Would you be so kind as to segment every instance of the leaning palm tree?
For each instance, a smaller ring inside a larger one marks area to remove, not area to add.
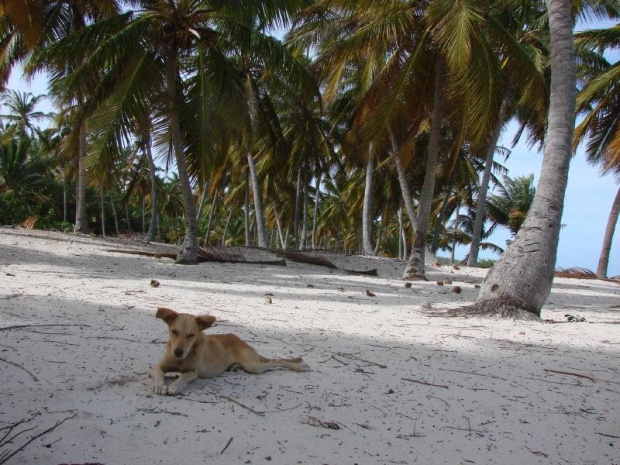
[[[620,62],[611,65],[598,51],[611,48],[618,48],[620,41],[620,26],[583,32],[577,35],[577,46],[582,58],[582,88],[577,98],[577,111],[586,115],[575,131],[574,147],[576,148],[579,143],[587,139],[586,154],[590,163],[600,166],[602,174],[613,173],[620,179]],[[607,224],[597,270],[597,277],[606,278],[613,236],[620,213],[620,187],[612,206]]]
[[[540,316],[541,309],[550,292],[554,272],[569,165],[571,157],[575,107],[575,63],[570,0],[549,0],[547,4],[551,37],[551,87],[554,91],[550,99],[545,152],[537,192],[529,213],[514,241],[491,270],[485,279],[474,307],[476,312],[511,317],[536,318]]]

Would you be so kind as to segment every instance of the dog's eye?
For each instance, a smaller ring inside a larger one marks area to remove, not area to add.
[[[172,330],[172,334],[176,336],[178,336],[178,331],[176,330]]]
[[[193,334],[188,334],[187,337],[187,339],[193,338],[195,335]]]

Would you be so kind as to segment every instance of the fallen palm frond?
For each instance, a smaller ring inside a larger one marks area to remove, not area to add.
[[[19,226],[26,229],[31,230],[33,230],[35,225],[39,219],[39,215],[35,215],[27,218],[18,225]]]
[[[580,279],[598,279],[595,273],[588,269],[580,267],[575,267],[571,268],[563,269],[558,267],[555,272],[555,277],[569,278]]]
[[[286,266],[285,260],[258,260],[252,261],[248,260],[237,250],[225,250],[221,248],[215,248],[211,247],[207,248],[200,247],[198,251],[198,262],[242,263],[247,264],[256,264],[269,265]],[[120,253],[145,256],[157,258],[167,258],[176,259],[178,255],[174,252],[156,251],[149,251],[130,249],[105,249],[106,251]]]
[[[297,252],[280,250],[272,250],[270,251],[276,254],[294,262],[321,266],[346,272],[351,274],[377,276],[377,269],[363,270],[352,270],[339,268],[326,258],[306,254],[301,252]]]

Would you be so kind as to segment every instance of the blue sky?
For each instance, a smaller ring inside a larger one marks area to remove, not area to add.
[[[565,226],[561,229],[557,265],[564,268],[580,266],[596,271],[604,234],[611,206],[619,186],[611,175],[601,177],[597,169],[586,162],[583,149],[580,148],[571,163],[562,222]],[[521,142],[512,149],[512,153],[505,164],[511,177],[533,174],[537,183],[543,156],[536,148],[532,149],[528,148],[523,136]],[[8,87],[12,89],[42,94],[47,93],[47,84],[44,77],[38,77],[29,83],[22,79],[19,72],[13,72]],[[620,232],[616,231],[608,269],[609,276],[620,275]],[[499,144],[509,148],[516,129],[516,125],[512,123],[505,129]],[[507,230],[498,230],[489,240],[504,248],[505,241],[511,237]],[[468,251],[468,247],[458,247],[456,258],[462,258]],[[620,53],[616,50],[608,55],[608,59],[612,62],[619,60]],[[610,27],[616,22],[604,21],[588,27]],[[52,111],[51,105],[47,101],[38,108],[43,111]],[[481,252],[481,258],[498,258],[494,253]]]

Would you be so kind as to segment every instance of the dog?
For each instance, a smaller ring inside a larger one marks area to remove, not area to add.
[[[171,309],[159,307],[155,317],[162,320],[168,325],[169,337],[163,358],[150,372],[152,380],[151,391],[156,394],[165,395],[179,394],[188,384],[198,378],[213,378],[236,366],[248,373],[257,374],[276,369],[287,369],[299,372],[305,372],[311,370],[301,358],[279,359],[269,359],[260,355],[250,346],[234,334],[207,335],[202,332],[212,326],[217,319],[210,315],[195,316],[190,314],[178,313]],[[164,373],[177,372],[181,373],[178,379],[166,387]]]

